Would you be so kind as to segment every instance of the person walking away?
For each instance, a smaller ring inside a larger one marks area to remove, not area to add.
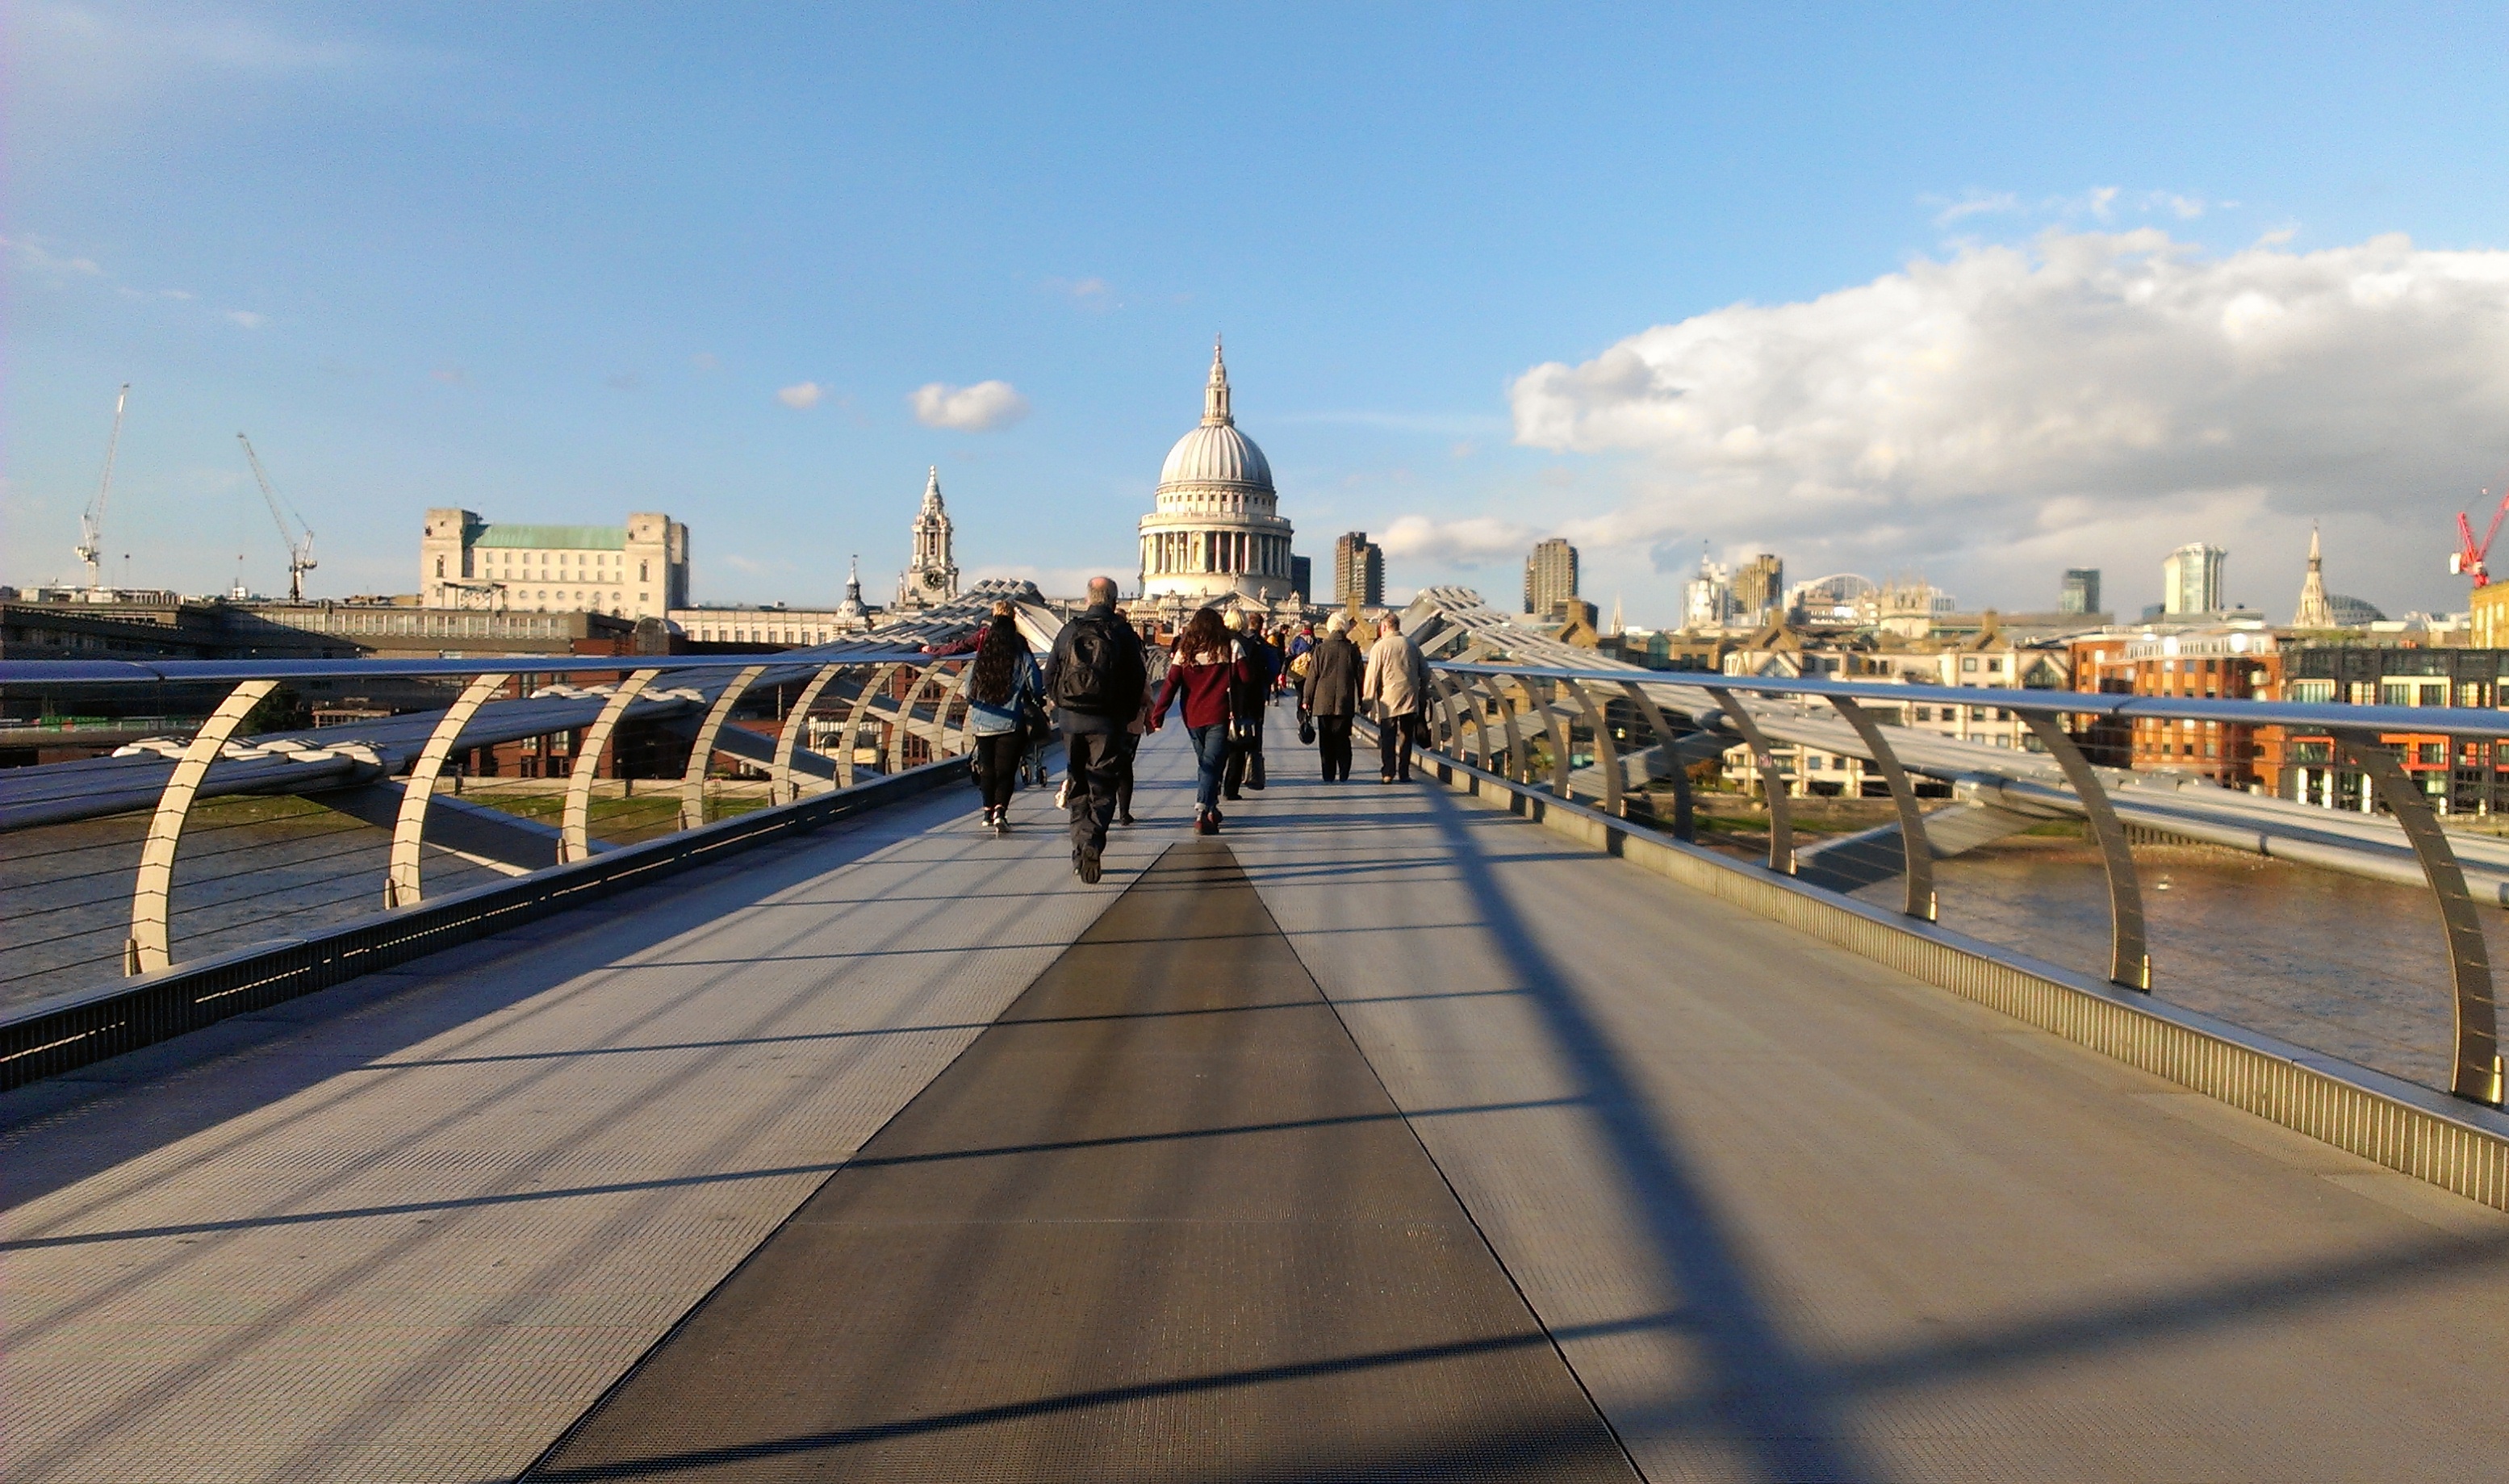
[[[1362,664],[1358,649],[1347,637],[1352,621],[1348,612],[1336,612],[1328,621],[1326,638],[1311,649],[1305,688],[1305,702],[1316,731],[1323,778],[1327,783],[1348,780],[1352,757],[1351,729],[1359,699]]]
[[[1218,803],[1228,754],[1233,701],[1239,687],[1254,678],[1252,664],[1230,638],[1217,610],[1204,608],[1189,619],[1175,645],[1165,682],[1150,714],[1150,730],[1159,729],[1173,700],[1179,704],[1198,761],[1196,834],[1216,835],[1222,818]]]
[[[1388,785],[1410,781],[1411,736],[1427,701],[1428,684],[1425,659],[1415,644],[1402,632],[1399,616],[1389,612],[1379,622],[1379,637],[1368,652],[1361,693],[1378,726],[1381,760],[1381,782]]]
[[[983,823],[1001,835],[1010,827],[1008,808],[1027,746],[1022,715],[1041,697],[1040,679],[1034,659],[1017,627],[1008,602],[997,603],[976,649],[967,686],[967,725],[974,744],[983,798]]]
[[[1116,583],[1102,575],[1088,582],[1088,608],[1066,623],[1056,641],[1044,674],[1044,687],[1064,741],[1074,871],[1084,882],[1094,884],[1101,879],[1103,851],[1115,807],[1128,722],[1139,709],[1146,683],[1146,668],[1140,638],[1114,608]]]
[[[1252,665],[1254,678],[1239,686],[1231,705],[1230,745],[1222,780],[1224,799],[1242,801],[1242,789],[1263,790],[1265,783],[1262,725],[1274,674],[1273,652],[1256,627],[1249,624],[1242,612],[1231,610],[1222,618],[1240,657]]]

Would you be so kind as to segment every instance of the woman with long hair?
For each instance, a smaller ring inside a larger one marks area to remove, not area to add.
[[[966,689],[969,730],[973,739],[983,795],[983,823],[1001,835],[1010,827],[1008,808],[1027,742],[1023,713],[1033,709],[1042,694],[1036,663],[1006,603],[998,603],[976,650]]]
[[[1175,644],[1166,679],[1147,721],[1151,731],[1159,728],[1173,699],[1182,698],[1180,708],[1196,755],[1198,771],[1196,829],[1202,835],[1217,835],[1221,817],[1217,807],[1229,750],[1229,731],[1241,686],[1259,682],[1259,675],[1240,645],[1234,642],[1217,609],[1203,608],[1192,616]]]

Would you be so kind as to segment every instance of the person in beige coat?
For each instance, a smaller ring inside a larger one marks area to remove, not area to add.
[[[1410,781],[1411,730],[1425,708],[1429,692],[1426,661],[1415,643],[1402,632],[1398,615],[1389,612],[1380,620],[1378,640],[1369,648],[1361,694],[1379,729],[1382,784]]]

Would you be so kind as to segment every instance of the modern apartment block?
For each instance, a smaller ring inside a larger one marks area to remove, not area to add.
[[[1538,618],[1552,617],[1561,605],[1579,596],[1579,557],[1576,548],[1563,538],[1553,538],[1538,542],[1526,559],[1523,583],[1523,612]]]
[[[1365,532],[1352,532],[1340,537],[1335,543],[1335,557],[1333,604],[1338,607],[1373,608],[1382,606],[1384,585],[1383,554],[1382,547],[1370,541]]]

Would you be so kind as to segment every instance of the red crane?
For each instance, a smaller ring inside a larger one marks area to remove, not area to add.
[[[2450,556],[2449,569],[2452,575],[2470,575],[2473,587],[2479,590],[2488,584],[2489,578],[2486,561],[2490,547],[2501,527],[2504,517],[2509,517],[2509,494],[2504,494],[2503,500],[2480,543],[2475,540],[2468,515],[2461,511],[2456,518],[2460,549]]]

